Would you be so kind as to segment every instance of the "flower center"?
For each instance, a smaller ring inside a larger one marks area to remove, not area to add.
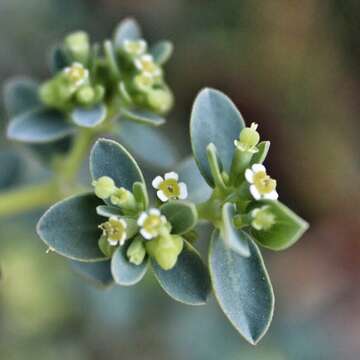
[[[144,222],[143,227],[144,229],[152,235],[154,235],[154,236],[158,234],[162,224],[160,216],[156,215],[149,215]]]
[[[77,82],[87,77],[87,70],[83,67],[79,65],[72,65],[67,73],[68,79],[72,82]]]
[[[263,194],[269,193],[275,190],[276,186],[276,180],[272,179],[269,175],[267,175],[265,171],[260,171],[254,174],[254,184],[259,192]]]
[[[100,229],[102,229],[107,238],[112,241],[120,241],[123,239],[125,231],[126,231],[124,224],[122,222],[115,219],[110,219],[110,220],[100,225]]]
[[[133,54],[135,55],[140,54],[144,51],[145,47],[145,45],[143,42],[139,41],[129,41],[125,44],[125,48],[128,53]]]
[[[180,188],[178,182],[174,179],[167,179],[162,182],[159,187],[164,193],[167,197],[171,198],[175,198],[180,196]]]

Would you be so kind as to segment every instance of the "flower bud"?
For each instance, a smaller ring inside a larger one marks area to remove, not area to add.
[[[250,127],[246,127],[242,129],[240,133],[239,140],[235,140],[235,144],[238,149],[242,151],[246,151],[254,153],[258,151],[256,147],[260,140],[260,136],[257,130],[258,125],[254,123],[252,123]]]
[[[152,89],[148,94],[147,100],[148,100],[149,105],[152,109],[158,113],[163,114],[167,113],[171,108],[173,106],[173,102],[174,102],[172,93],[167,89]]]
[[[107,257],[112,257],[112,256],[116,249],[116,247],[111,245],[108,240],[106,236],[102,235],[99,240],[98,243],[99,248],[103,254]]]
[[[70,34],[66,37],[64,41],[64,45],[65,49],[68,53],[71,56],[72,60],[80,62],[84,64],[87,62],[90,52],[90,45],[89,38],[88,34],[82,31],[78,31]]]
[[[94,189],[96,196],[102,199],[106,199],[110,197],[116,190],[116,187],[114,182],[110,177],[104,176],[102,177],[101,177],[97,180],[92,183],[95,189]]]
[[[131,210],[135,210],[137,206],[135,198],[133,194],[125,188],[121,187],[122,188],[117,188],[112,194],[110,199],[112,204],[121,207],[122,209]]]
[[[275,223],[275,218],[274,214],[270,211],[268,206],[264,206],[260,208],[257,208],[251,211],[251,218],[252,216],[251,226],[257,230],[269,230]]]
[[[95,90],[90,86],[89,85],[85,85],[78,90],[76,94],[76,100],[82,105],[90,105],[94,102],[96,94],[95,95]]]
[[[130,262],[136,265],[140,265],[143,261],[145,257],[146,253],[146,252],[145,248],[141,239],[137,238],[135,238],[127,250],[127,256]]]

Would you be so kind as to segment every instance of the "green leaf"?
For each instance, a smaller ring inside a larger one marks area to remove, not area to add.
[[[126,117],[129,120],[143,124],[156,127],[163,125],[166,121],[164,118],[157,114],[149,111],[138,109],[122,109],[121,112],[125,118]]]
[[[55,74],[60,71],[62,71],[65,67],[69,66],[71,62],[67,56],[64,51],[60,46],[55,46],[52,50],[50,54],[50,69],[53,74]]]
[[[233,223],[233,219],[236,213],[236,210],[234,205],[230,203],[225,203],[222,209],[223,226],[223,230],[222,234],[226,245],[232,250],[236,252],[240,255],[245,257],[249,257],[250,255],[249,243],[251,239],[249,235],[243,231],[235,228]]]
[[[253,155],[252,160],[251,158],[251,163],[250,165],[257,163],[263,163],[269,151],[270,146],[270,142],[268,141],[263,141],[258,144],[257,147],[259,151]]]
[[[97,205],[96,211],[98,215],[109,218],[109,217],[114,216],[120,216],[122,215],[121,211],[118,207],[112,206],[103,205],[99,205],[98,207]]]
[[[126,247],[122,246],[117,249],[114,254],[112,258],[111,265],[111,269],[115,282],[120,285],[126,286],[130,286],[135,284],[139,282],[144,276],[147,270],[147,262],[145,259],[141,265],[136,265],[129,262],[126,255]]]
[[[243,337],[249,342],[254,345],[261,339],[266,332],[272,319],[274,306],[274,297],[271,284],[259,250],[253,241],[249,242],[250,253],[250,257],[244,257],[235,252],[230,250],[225,244],[224,240],[219,236],[219,232],[216,229],[213,233],[209,254],[209,264],[212,283],[215,295],[221,308],[230,321]]]
[[[197,210],[195,204],[187,201],[175,200],[168,202],[161,206],[161,213],[165,216],[172,226],[172,233],[179,235],[183,234],[191,230],[196,226],[198,218]]]
[[[57,111],[43,108],[29,111],[21,114],[13,118],[9,124],[7,131],[7,137],[10,139],[30,143],[45,143],[54,141],[65,137],[72,134],[75,129],[66,119],[63,114]]]
[[[194,157],[202,174],[209,185],[213,187],[214,185],[207,157],[207,147],[211,142],[217,147],[218,154],[225,171],[229,173],[235,148],[234,141],[238,137],[241,130],[245,125],[241,115],[232,102],[226,95],[217,90],[206,88],[199,93],[195,100],[192,111],[190,126],[190,130],[192,146]]]
[[[10,188],[19,183],[22,177],[24,168],[24,163],[23,159],[19,155],[19,154],[14,151],[9,150],[5,150],[0,152],[0,162],[1,166],[0,179],[0,190],[6,190]]]
[[[257,205],[266,205],[271,213],[275,216],[275,223],[268,231],[262,230],[260,231],[252,228],[252,234],[260,245],[273,250],[283,250],[293,245],[303,234],[309,227],[308,223],[301,218],[284,205],[277,201],[263,200],[255,204]]]
[[[167,169],[173,167],[177,162],[179,158],[179,155],[177,150],[170,138],[165,133],[161,132],[163,129],[154,129],[154,128],[130,121],[122,121],[119,130],[119,138],[124,145],[129,148],[132,153],[135,154],[138,159],[142,160],[152,166],[162,169]]]
[[[71,117],[74,123],[79,126],[88,128],[92,128],[97,126],[102,123],[105,119],[107,114],[107,110],[105,104],[99,104],[89,108],[79,107],[75,108],[73,112],[71,113]]]
[[[111,261],[109,260],[96,262],[94,263],[81,262],[72,260],[70,260],[71,266],[74,271],[89,281],[93,283],[98,286],[107,287],[113,285],[114,281],[111,272],[111,267],[110,269]]]
[[[169,41],[161,41],[153,45],[150,49],[150,53],[153,57],[155,62],[160,65],[162,65],[166,63],[170,58],[173,52],[174,47],[173,44]]]
[[[90,156],[90,170],[93,180],[96,180],[103,176],[107,176],[112,178],[118,187],[123,187],[132,192],[132,187],[135,182],[145,182],[141,171],[135,160],[123,146],[114,141],[106,139],[99,139],[92,148]]]
[[[180,180],[187,184],[188,192],[188,199],[196,203],[204,202],[211,196],[212,190],[208,185],[200,173],[195,161],[191,156],[181,162],[177,169],[179,176]]]
[[[170,270],[164,270],[157,264],[156,260],[152,259],[151,262],[154,273],[160,285],[169,296],[180,302],[190,305],[204,305],[207,301],[209,295],[211,291],[211,285],[208,270],[197,251],[192,246],[185,242],[183,251],[182,251],[177,260],[175,267]]]
[[[99,261],[105,259],[97,244],[102,231],[97,227],[103,222],[103,218],[96,213],[96,208],[102,201],[92,194],[84,194],[82,195],[70,197],[54,205],[42,216],[37,225],[37,232],[40,237],[50,248],[59,254],[74,260],[87,261]]]
[[[113,39],[115,49],[116,48],[120,48],[122,47],[125,40],[136,40],[141,38],[142,36],[140,27],[136,20],[132,18],[126,18],[117,25],[119,26],[116,27]]]
[[[15,78],[10,80],[5,84],[4,89],[4,101],[5,107],[9,117],[13,117],[20,114],[33,109],[41,105],[40,100],[38,94],[38,84],[34,81],[30,79],[26,78]]]

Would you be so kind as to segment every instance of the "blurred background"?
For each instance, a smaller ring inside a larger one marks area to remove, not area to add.
[[[66,359],[91,359],[254,360],[360,359],[360,288],[358,284],[360,269],[360,175],[359,135],[360,93],[360,2],[356,0],[253,1],[249,0],[208,1],[172,0],[91,0],[0,0],[0,83],[15,75],[28,75],[40,79],[47,78],[47,49],[69,32],[80,29],[87,30],[95,41],[109,36],[117,22],[127,16],[137,17],[148,40],[169,39],[175,43],[175,53],[167,68],[167,78],[176,96],[176,107],[169,117],[165,130],[184,156],[190,153],[188,123],[192,101],[201,87],[211,86],[226,92],[237,105],[248,123],[257,121],[263,138],[271,140],[271,150],[267,162],[273,176],[278,179],[281,200],[310,222],[311,228],[297,245],[283,253],[263,251],[277,298],[273,323],[268,334],[255,349],[247,344],[230,325],[212,299],[207,306],[194,308],[174,302],[164,294],[151,277],[132,288],[95,289],[72,272],[63,259],[53,254],[47,255],[45,247],[35,235],[35,223],[42,211],[0,221],[0,258],[3,275],[0,285],[0,359],[12,360],[23,359],[51,360]],[[25,154],[23,174],[12,173],[33,179],[40,166]],[[1,137],[0,148],[5,151],[18,147]],[[4,130],[5,118],[2,105],[0,127]]]

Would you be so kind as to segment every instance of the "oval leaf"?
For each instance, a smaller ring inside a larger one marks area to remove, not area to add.
[[[155,62],[160,65],[162,65],[166,63],[170,58],[173,52],[174,47],[173,44],[169,41],[161,41],[153,45],[150,49],[150,53],[153,57]]]
[[[162,125],[167,121],[162,117],[161,116],[149,111],[137,109],[122,109],[122,113],[127,119],[143,124],[156,127]]]
[[[13,117],[22,113],[33,109],[41,105],[40,100],[38,94],[38,84],[34,81],[30,79],[26,78],[14,78],[9,81],[5,84],[4,91],[4,101],[5,107],[9,117]]]
[[[102,202],[92,194],[84,194],[68,198],[52,206],[40,219],[37,226],[37,232],[40,237],[50,248],[59,254],[74,260],[87,261],[96,261],[103,260],[105,257],[98,247],[98,241],[101,235],[98,225],[103,222],[103,218],[96,213],[96,207]]]
[[[260,245],[273,250],[283,250],[293,245],[303,234],[309,227],[308,223],[301,218],[280,202],[276,201],[263,200],[260,203],[267,206],[269,211],[275,216],[275,223],[268,231],[252,229],[252,233],[254,237]]]
[[[70,62],[67,56],[63,50],[59,46],[55,46],[52,50],[50,54],[50,69],[53,74],[55,74],[60,71],[62,70],[66,67],[70,65]]]
[[[140,38],[141,38],[141,30],[139,25],[135,19],[131,18],[126,18],[117,25],[119,26],[116,27],[113,39],[115,48],[119,48],[122,47],[125,40],[136,40]]]
[[[24,170],[24,163],[23,159],[19,155],[19,154],[13,151],[9,150],[4,151],[0,152],[0,162],[1,166],[0,179],[0,190],[8,189],[13,186],[19,183],[22,177]]]
[[[114,206],[100,205],[101,206],[97,206],[96,211],[98,215],[105,217],[117,216],[121,216],[122,215],[121,210],[117,207]]]
[[[204,201],[208,200],[212,192],[212,188],[210,188],[200,173],[195,161],[191,156],[181,162],[177,169],[178,174],[180,179],[187,184],[188,192],[188,199],[196,203],[204,202]]]
[[[132,187],[135,182],[144,182],[143,176],[139,167],[134,159],[124,147],[114,141],[105,139],[101,139],[96,142],[91,151],[90,158],[90,169],[93,180],[96,180],[104,175],[112,178],[118,187],[123,187],[132,192]]]
[[[226,247],[224,240],[219,236],[219,232],[216,229],[213,233],[209,254],[209,263],[211,278],[215,295],[221,308],[230,321],[243,337],[249,342],[254,345],[259,341],[266,332],[272,319],[274,306],[274,297],[272,287],[259,250],[254,242],[249,242],[250,257],[244,257]]]
[[[233,223],[233,219],[236,213],[234,204],[229,203],[225,203],[222,210],[223,226],[223,238],[227,246],[234,251],[241,255],[245,257],[249,257],[250,255],[249,242],[251,239],[249,235],[243,231],[239,230],[235,228]]]
[[[107,113],[106,107],[102,104],[98,104],[91,108],[87,108],[79,107],[74,110],[71,115],[72,120],[76,125],[84,127],[91,128],[95,127],[100,124],[105,120]]]
[[[70,263],[73,270],[83,277],[96,285],[106,287],[111,286],[114,282],[111,272],[111,267],[110,269],[111,264],[110,260],[96,262],[94,263],[82,262],[71,260]]]
[[[120,285],[126,286],[130,286],[135,284],[139,282],[144,276],[147,270],[147,261],[144,260],[141,265],[136,265],[129,262],[126,255],[126,247],[122,246],[117,249],[113,255],[111,263],[111,268],[112,274],[116,283]]]
[[[42,143],[51,142],[66,137],[74,132],[74,128],[66,119],[63,114],[57,111],[43,108],[29,111],[16,116],[9,124],[7,131],[7,137],[14,140],[31,143]]]
[[[192,146],[194,157],[202,174],[210,186],[214,185],[207,157],[207,147],[211,142],[217,147],[218,154],[225,171],[229,173],[234,152],[234,140],[238,137],[241,130],[245,125],[242,116],[229,98],[224,94],[217,90],[206,88],[199,93],[195,100],[191,115],[190,130]]]
[[[175,267],[170,270],[164,270],[158,265],[156,261],[152,259],[151,262],[154,273],[160,285],[169,296],[178,301],[190,305],[204,305],[207,301],[209,295],[211,291],[211,285],[208,270],[197,251],[192,246],[185,242],[183,251],[178,258]]]
[[[185,233],[191,230],[197,225],[198,215],[196,207],[194,203],[183,201],[177,200],[175,201],[171,201],[161,206],[161,212],[166,218],[172,226],[171,233],[180,235]]]
[[[122,143],[130,149],[130,151],[136,155],[136,157],[158,168],[170,168],[179,160],[179,154],[167,135],[161,132],[162,129],[156,129],[133,122],[129,121],[122,121],[119,134]]]

